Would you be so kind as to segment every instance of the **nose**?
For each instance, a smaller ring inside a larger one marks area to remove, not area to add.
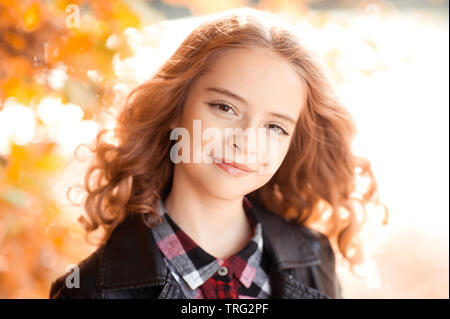
[[[251,129],[244,130],[238,129],[233,131],[233,133],[228,138],[227,142],[228,144],[235,154],[236,158],[236,161],[243,162],[252,162],[252,158],[256,156],[256,135],[252,136],[253,135]],[[253,161],[256,162],[256,157]]]
[[[252,163],[252,168],[262,174],[267,173],[273,173],[278,162],[277,158],[278,150],[278,140],[267,137],[263,131],[259,132],[256,128],[252,131],[252,127],[245,130],[239,129],[233,131],[233,133],[228,135],[226,139],[225,158],[234,160],[239,163],[249,164]]]

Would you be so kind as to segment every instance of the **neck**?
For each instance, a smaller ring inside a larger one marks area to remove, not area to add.
[[[244,210],[243,205],[243,195],[237,198],[229,199],[220,198],[193,184],[189,178],[175,165],[173,181],[171,190],[164,202],[168,214],[181,229],[203,249],[211,255],[217,258],[224,259],[236,253],[246,245],[253,235],[251,227]]]

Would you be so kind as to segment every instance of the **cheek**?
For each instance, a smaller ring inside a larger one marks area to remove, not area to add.
[[[222,138],[215,133],[222,132],[224,128],[222,123],[218,121],[203,102],[197,102],[190,105],[186,105],[186,111],[180,121],[180,126],[186,128],[189,132],[191,140],[191,152],[200,152],[208,145],[222,143]]]
[[[263,159],[260,168],[259,174],[267,176],[273,176],[281,165],[286,155],[289,148],[289,141],[291,140],[285,139],[279,139],[278,142],[272,141],[271,145],[267,149],[263,150],[259,157]]]
[[[279,147],[278,158],[278,167],[279,167],[285,158],[289,149],[289,141],[286,142],[281,144],[280,149]]]
[[[219,127],[213,123],[209,123],[208,120],[202,120],[201,125],[201,129],[199,128],[196,132],[196,143],[194,143],[192,149],[197,155],[197,157],[202,157],[202,162],[209,163],[210,160],[209,156],[211,155],[219,157],[223,154],[225,147],[225,141],[223,133],[220,127]]]

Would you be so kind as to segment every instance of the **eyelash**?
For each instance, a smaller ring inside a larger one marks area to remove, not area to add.
[[[272,125],[276,127],[276,129],[281,131],[281,134],[288,135],[286,136],[290,135],[280,126],[275,124],[269,124],[270,127]]]
[[[220,112],[229,113],[226,111],[224,111],[220,109],[221,106],[225,106],[232,110],[235,114],[237,114],[236,113],[233,107],[221,101],[217,101],[217,102],[206,103],[209,105],[213,108],[214,108],[220,111]],[[287,131],[280,126],[275,124],[270,124],[267,126],[275,126],[277,131],[281,131],[281,134],[288,135],[286,136],[290,135],[286,132]]]
[[[215,108],[222,112],[229,113],[225,111],[224,111],[219,108],[221,106],[225,106],[232,110],[235,114],[236,114],[236,113],[233,107],[221,101],[217,101],[217,102],[208,103],[211,107]]]

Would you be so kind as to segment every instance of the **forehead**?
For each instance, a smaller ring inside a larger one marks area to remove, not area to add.
[[[211,86],[224,88],[242,97],[250,103],[249,107],[257,108],[262,111],[273,112],[282,112],[296,118],[298,117],[306,99],[304,81],[296,71],[291,63],[271,50],[264,48],[247,48],[243,49],[233,49],[229,50],[222,55],[212,64],[207,73],[198,79],[195,89],[198,93]]]

